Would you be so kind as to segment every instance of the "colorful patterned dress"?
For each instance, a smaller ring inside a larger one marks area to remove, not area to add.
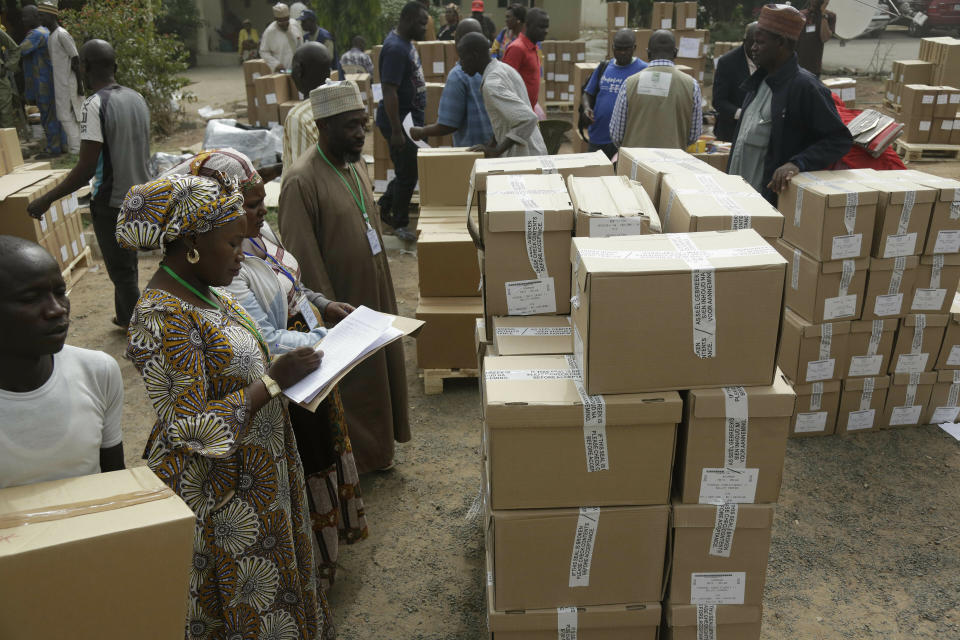
[[[49,31],[45,27],[40,26],[29,31],[20,46],[24,73],[25,91],[24,97],[29,102],[35,102],[41,114],[41,121],[45,132],[47,153],[59,155],[67,139],[56,114],[52,64],[48,47]]]
[[[164,291],[152,289],[143,292],[130,323],[127,354],[140,372],[158,417],[143,453],[151,469],[187,502],[197,517],[185,636],[189,640],[326,640],[336,637],[314,560],[310,519],[303,470],[283,398],[273,399],[251,416],[244,389],[265,372],[264,347],[245,325],[255,326],[243,310],[228,294],[219,293],[222,310],[199,308]]]

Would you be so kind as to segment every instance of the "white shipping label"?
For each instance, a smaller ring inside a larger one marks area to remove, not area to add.
[[[525,315],[548,314],[556,312],[556,304],[554,284],[554,278],[550,278],[520,281],[506,282],[505,286],[508,311],[508,315]]]
[[[712,604],[696,604],[697,622],[697,633],[696,640],[717,640],[716,605]]]
[[[909,425],[915,425],[919,423],[921,412],[924,406],[920,405],[913,405],[909,406],[902,406],[894,407],[891,413],[890,426]]]
[[[374,102],[380,102],[383,98],[383,92],[381,83],[373,83],[371,87]]]
[[[694,17],[688,17],[687,19],[686,17],[685,28],[688,29],[696,29],[696,25],[697,19]]]
[[[744,604],[745,586],[746,576],[745,572],[713,572],[709,573],[691,573],[691,604],[712,604],[725,605]]]
[[[571,54],[570,52],[563,52],[561,55],[561,61],[572,61]]]
[[[856,98],[856,87],[846,87],[841,89],[841,99],[845,102],[854,101]]]
[[[828,412],[824,411],[808,412],[798,414],[794,431],[798,433],[823,432],[825,428]]]
[[[875,409],[867,409],[865,410],[853,411],[849,413],[846,429],[848,431],[852,431],[868,429],[872,429],[874,425]]]
[[[590,582],[590,568],[599,519],[600,511],[599,507],[580,507],[571,558],[569,580],[568,587],[588,587]]]
[[[949,94],[943,93],[937,95],[937,100],[936,104],[940,105],[943,104],[948,104],[949,98]]]
[[[577,54],[577,61],[580,62],[584,62],[585,60],[585,52],[582,52],[578,51]]]
[[[941,129],[944,130],[952,131],[953,127],[953,120],[942,120],[941,123]]]
[[[496,331],[496,336],[507,337],[559,337],[572,335],[572,327],[499,327]]]
[[[265,95],[265,101],[268,105],[277,104],[277,95],[274,93],[269,93]]]
[[[960,365],[960,345],[953,345],[950,350],[947,360],[947,365],[954,366]]]
[[[888,295],[878,295],[875,301],[874,314],[881,317],[894,316],[899,315],[902,307],[903,293]]]
[[[887,236],[884,251],[884,258],[889,258],[913,255],[916,247],[917,236],[917,232],[899,234]]]
[[[442,75],[445,71],[444,61],[433,61],[432,68],[433,74],[438,75]]]
[[[749,410],[748,403],[748,397],[744,388],[740,386],[734,387],[723,387],[725,406],[725,460],[724,464],[725,468],[741,469],[745,468],[747,455],[748,423]]]
[[[62,245],[60,248],[61,258],[64,263],[68,260],[69,256],[68,249],[66,245]]]
[[[948,422],[955,422],[960,411],[960,407],[952,406],[942,406],[936,408],[931,419],[931,423],[938,424]]]
[[[677,57],[686,58],[697,58],[700,56],[701,48],[701,40],[697,38],[681,37],[679,43]]]
[[[637,95],[647,95],[665,97],[669,95],[671,83],[673,77],[671,73],[649,68],[638,74],[637,91]]]
[[[71,247],[72,255],[75,257],[79,254],[78,243],[76,240],[72,240],[74,241],[71,241]]]
[[[556,61],[556,53],[552,52],[547,54],[547,60],[548,62],[552,62]]]
[[[912,310],[923,311],[937,311],[941,309],[944,303],[946,294],[946,289],[916,289],[911,308]]]
[[[759,470],[758,468],[731,469],[723,468],[703,468],[698,502],[702,504],[754,503],[755,499]]]
[[[591,217],[589,221],[589,231],[590,237],[606,237],[630,235],[642,235],[645,218],[641,216],[617,217],[603,216],[601,217]]]
[[[59,219],[59,214],[60,204],[56,203],[50,207],[49,212],[51,220],[50,219],[51,224],[55,224]]]
[[[931,128],[931,121],[921,121],[919,124],[919,130],[922,131],[929,131]]]
[[[960,252],[960,230],[942,230],[938,232],[934,249],[934,254],[950,254]]]
[[[624,16],[616,16],[614,19],[614,25],[617,27],[625,27],[626,25],[626,17]]]
[[[711,542],[709,552],[710,556],[729,558],[731,551],[737,522],[738,512],[738,505],[734,503],[728,504],[717,505],[715,523],[711,538]]]
[[[832,242],[831,260],[855,258],[860,256],[862,248],[862,240],[863,234],[854,234],[842,236],[834,236]]]
[[[42,233],[47,233],[48,229],[48,227],[46,219],[46,215],[44,215],[39,219],[39,223],[41,228]]]
[[[829,380],[834,377],[835,365],[835,359],[831,358],[818,361],[809,361],[807,364],[805,382],[811,382]]]
[[[848,376],[852,377],[873,376],[879,375],[883,359],[883,355],[875,355],[871,356],[854,356],[851,358]]]
[[[557,609],[557,618],[558,640],[578,640],[578,611],[576,607],[562,607]]]
[[[540,380],[575,379],[579,374],[578,370],[564,369],[538,369],[516,370],[497,370],[485,369],[484,376],[487,381],[501,381]]]
[[[661,20],[661,24],[660,28],[663,29],[672,29],[672,18],[664,18],[662,19]]]
[[[922,104],[933,104],[935,99],[935,96],[931,95],[925,95],[921,97],[922,101]]]
[[[844,295],[825,299],[823,320],[831,320],[841,318],[852,317],[856,314],[857,299],[857,295]]]
[[[901,354],[898,359],[895,369],[895,373],[922,373],[926,368],[929,354],[925,353],[917,354]]]

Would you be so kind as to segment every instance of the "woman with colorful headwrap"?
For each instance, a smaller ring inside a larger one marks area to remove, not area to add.
[[[306,346],[270,360],[267,346],[253,320],[230,295],[214,287],[228,286],[241,270],[246,223],[242,196],[236,183],[219,174],[214,177],[172,176],[132,187],[118,215],[117,241],[127,249],[164,249],[163,261],[138,301],[129,325],[127,355],[141,374],[157,417],[143,454],[152,470],[186,501],[197,516],[185,638],[328,638],[336,637],[315,562],[304,476],[288,414],[279,393],[319,367],[321,354]]]
[[[285,250],[266,221],[265,192],[263,181],[247,156],[230,148],[205,151],[170,170],[167,175],[188,174],[211,177],[219,172],[239,182],[247,223],[247,237],[243,242],[245,257],[240,272],[226,289],[256,322],[272,354],[277,355],[300,346],[314,346],[326,333],[322,320],[335,323],[354,310],[346,303],[333,302],[305,287],[300,279],[300,267],[295,257]],[[293,404],[288,408],[307,482],[315,541],[315,554],[324,587],[329,587],[335,580],[339,542],[350,544],[367,537],[368,533],[358,474],[339,391],[336,387],[314,414]]]

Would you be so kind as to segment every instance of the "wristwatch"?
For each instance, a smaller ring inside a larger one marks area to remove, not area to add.
[[[272,378],[268,375],[264,374],[261,378],[266,388],[271,399],[277,397],[282,391],[278,383]]]

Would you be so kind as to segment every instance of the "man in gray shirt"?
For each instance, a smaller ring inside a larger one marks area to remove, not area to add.
[[[61,184],[29,205],[28,213],[38,219],[49,209],[52,203],[77,190],[95,178],[92,190],[91,211],[96,237],[110,278],[114,285],[115,312],[114,324],[125,329],[139,296],[137,260],[136,252],[120,248],[115,236],[118,211],[130,187],[149,181],[150,112],[145,99],[134,90],[118,85],[115,80],[116,62],[113,47],[103,40],[90,40],[80,48],[80,61],[85,83],[94,93],[84,102],[81,123],[81,146],[77,164]]]

